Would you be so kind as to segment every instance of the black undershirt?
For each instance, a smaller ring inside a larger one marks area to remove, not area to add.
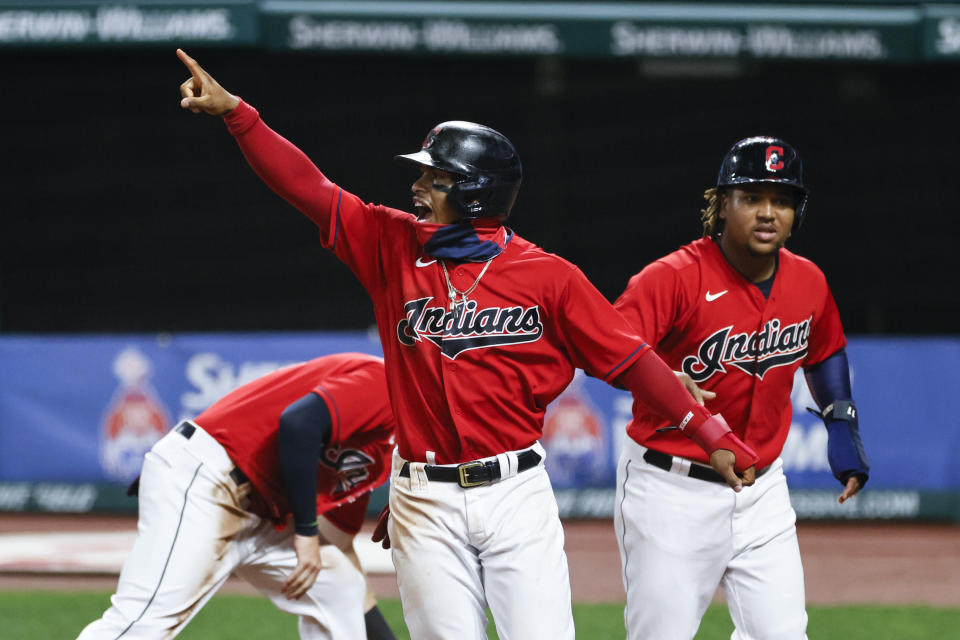
[[[773,273],[769,278],[752,284],[760,290],[765,299],[769,299],[772,288],[779,266],[779,250],[775,255],[775,265]],[[733,266],[729,259],[725,255],[718,239],[714,238],[717,247],[730,265]]]
[[[761,292],[766,299],[770,299],[769,298],[772,288],[773,283],[776,275],[777,267],[775,267],[774,272],[769,278],[762,281],[753,283]]]

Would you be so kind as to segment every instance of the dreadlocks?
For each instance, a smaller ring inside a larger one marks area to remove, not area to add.
[[[722,195],[720,191],[717,187],[710,187],[704,193],[704,198],[706,202],[705,208],[701,210],[700,217],[703,227],[703,237],[718,237],[722,231],[722,221],[719,216],[720,209],[722,204]]]

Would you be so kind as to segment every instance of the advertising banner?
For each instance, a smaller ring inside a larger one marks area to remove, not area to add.
[[[138,474],[144,453],[169,429],[181,420],[195,416],[234,388],[288,364],[336,352],[351,351],[380,354],[379,340],[360,332],[345,334],[170,335],[117,337],[0,338],[0,481],[129,482]]]
[[[491,56],[558,56],[578,58],[654,58],[891,61],[956,58],[960,50],[959,5],[883,2],[833,2],[602,2],[385,0],[125,0],[112,2],[56,0],[0,0],[0,47],[235,46],[252,46],[276,50],[348,53]]]
[[[659,57],[804,59],[809,60],[900,60],[916,58],[919,53],[920,10],[912,7],[868,7],[701,3],[650,3],[442,2],[359,2],[266,0],[262,5],[263,43],[269,48],[339,52],[425,53],[481,55],[556,55],[587,58],[632,56]]]
[[[175,43],[181,46],[196,44],[253,44],[259,41],[259,14],[254,0],[188,1],[154,2],[143,0],[139,2],[0,2],[0,46],[150,45]]]
[[[870,489],[908,488],[929,490],[960,489],[960,468],[953,462],[952,452],[960,449],[960,416],[954,415],[947,399],[960,392],[960,385],[948,373],[960,354],[960,341],[952,339],[915,339],[853,338],[847,349],[852,372],[853,395],[859,409],[862,438],[872,465]],[[543,439],[552,455],[551,478],[560,488],[612,486],[624,428],[631,414],[631,396],[599,381],[579,378],[548,408]],[[796,376],[792,393],[793,423],[781,457],[792,489],[840,489],[840,485],[831,474],[827,457],[827,432],[821,420],[806,409],[816,408],[800,369]]]
[[[83,510],[112,507],[122,494],[119,489],[137,476],[145,451],[178,421],[194,416],[234,388],[282,366],[326,354],[347,351],[382,354],[376,334],[347,332],[275,334],[208,334],[58,337],[0,337],[0,509]],[[852,338],[847,350],[852,370],[854,396],[860,411],[861,434],[873,468],[866,492],[840,509],[835,501],[841,487],[831,474],[827,458],[827,433],[821,421],[805,409],[815,405],[799,372],[792,392],[793,422],[782,456],[798,513],[812,517],[948,517],[960,512],[960,472],[952,453],[960,449],[960,418],[951,409],[951,399],[960,393],[960,384],[949,374],[960,355],[960,339]],[[564,513],[575,515],[611,514],[615,469],[632,405],[631,395],[578,372],[568,389],[547,408],[542,441],[548,452],[547,466]]]

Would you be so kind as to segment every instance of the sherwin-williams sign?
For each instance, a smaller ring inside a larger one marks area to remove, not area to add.
[[[960,56],[960,5],[883,2],[850,5],[841,3],[605,2],[386,0],[125,0],[114,2],[0,0],[0,47],[245,45],[279,50],[433,55],[532,56],[559,56],[585,58],[657,58],[882,61],[954,59]]]
[[[95,507],[105,491],[112,496],[138,473],[144,452],[177,421],[196,415],[237,386],[287,364],[335,352],[352,351],[381,354],[379,342],[362,331],[344,333],[140,335],[134,336],[0,337],[0,510],[33,508],[82,511]],[[924,513],[946,517],[959,509],[960,471],[952,456],[960,447],[960,421],[950,403],[960,392],[960,384],[951,373],[960,357],[960,339],[854,338],[848,348],[853,374],[854,394],[860,409],[863,439],[873,467],[868,488],[855,504],[837,508],[834,501],[841,488],[829,472],[823,423],[806,411],[813,403],[799,374],[793,391],[794,421],[782,455],[798,512],[809,517],[915,517]],[[547,465],[564,512],[575,516],[611,514],[615,466],[631,411],[631,395],[579,373],[568,389],[546,409],[543,442],[548,451]]]
[[[300,50],[502,55],[559,55],[575,57],[744,57],[785,59],[900,60],[914,58],[919,52],[921,13],[919,8],[699,3],[416,2],[266,1],[261,4],[265,45],[274,48]]]
[[[284,50],[459,55],[563,56],[589,58],[629,57],[757,58],[827,60],[902,60],[919,58],[923,52],[925,6],[862,6],[783,4],[743,4],[715,2],[509,2],[333,0],[172,0],[127,0],[122,2],[0,1],[0,46],[248,45]],[[944,46],[950,47],[950,23],[942,24]]]
[[[259,39],[259,18],[254,1],[226,1],[222,2],[68,3],[42,2],[10,4],[0,3],[0,44],[25,46],[159,44],[177,43],[182,45],[219,43],[228,44],[255,44]]]

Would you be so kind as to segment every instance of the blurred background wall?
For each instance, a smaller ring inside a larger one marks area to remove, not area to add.
[[[275,32],[303,14],[315,25],[346,18],[321,11],[341,5],[381,8],[363,20],[389,24],[389,8],[420,3],[272,3],[294,8],[282,23],[266,21],[255,43],[206,41],[171,35],[109,40],[50,44],[12,17],[26,5],[0,8],[0,55],[5,98],[0,105],[0,122],[4,123],[0,229],[0,331],[11,333],[364,328],[373,322],[371,306],[351,273],[320,248],[311,223],[267,190],[247,167],[221,123],[180,110],[177,85],[187,76],[173,49],[182,44],[226,87],[258,107],[267,123],[300,146],[334,181],[368,200],[408,209],[412,171],[392,162],[393,155],[414,150],[434,123],[449,119],[477,120],[501,130],[518,145],[525,168],[524,184],[510,223],[519,234],[577,263],[611,300],[641,266],[699,235],[697,212],[726,150],[739,138],[757,134],[780,135],[798,147],[806,164],[811,197],[808,221],[788,247],[814,260],[828,275],[849,333],[955,334],[960,301],[954,252],[957,237],[958,64],[947,56],[925,55],[948,30],[920,19],[931,6],[856,2],[844,11],[875,11],[825,31],[839,5],[817,4],[810,24],[796,21],[795,38],[827,33],[854,43],[775,56],[751,54],[746,44],[738,55],[670,55],[671,48],[641,41],[653,54],[613,55],[617,40],[589,55],[558,54],[373,51],[369,41],[347,50],[291,50],[292,35]],[[550,3],[591,18],[591,7],[661,7],[656,3]],[[790,24],[789,5],[779,5],[784,18],[740,16],[735,25]],[[893,17],[913,16],[909,41],[887,24]],[[637,31],[649,24],[683,25],[679,18],[619,21]],[[721,3],[701,3],[703,30],[729,24],[706,12]],[[435,3],[479,11],[486,3]],[[881,49],[856,47],[870,33]],[[570,23],[554,20],[563,36]],[[501,3],[536,8],[539,3]]]

